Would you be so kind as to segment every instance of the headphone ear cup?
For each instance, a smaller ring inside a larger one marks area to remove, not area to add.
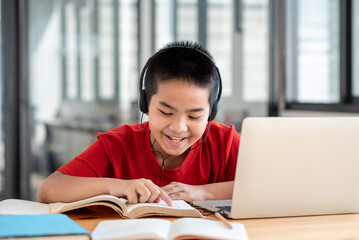
[[[216,116],[218,109],[218,101],[216,100],[213,104],[211,110],[208,120],[208,122],[213,121]]]
[[[148,111],[147,97],[146,94],[145,90],[142,89],[140,92],[139,102],[139,106],[140,110],[144,113],[147,113]]]

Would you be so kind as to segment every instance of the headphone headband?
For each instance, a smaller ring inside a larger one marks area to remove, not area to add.
[[[147,113],[148,111],[148,106],[146,92],[144,86],[145,75],[147,71],[147,69],[151,59],[168,50],[177,49],[175,48],[182,49],[188,49],[193,50],[201,54],[207,58],[209,60],[210,60],[214,67],[217,75],[216,80],[217,78],[219,83],[218,85],[218,89],[216,89],[217,93],[217,96],[214,102],[212,103],[208,120],[209,122],[213,120],[215,117],[217,113],[218,109],[218,104],[221,97],[222,91],[222,82],[220,73],[218,68],[212,58],[207,54],[197,49],[185,46],[171,46],[157,52],[153,56],[148,59],[143,68],[140,75],[139,84],[140,95],[139,98],[139,105],[140,109],[143,113]]]

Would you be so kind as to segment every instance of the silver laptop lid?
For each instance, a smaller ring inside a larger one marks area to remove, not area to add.
[[[237,165],[231,213],[230,218],[251,218],[289,216],[312,215],[359,212],[359,117],[338,117],[334,118],[245,118],[242,128],[241,139]]]

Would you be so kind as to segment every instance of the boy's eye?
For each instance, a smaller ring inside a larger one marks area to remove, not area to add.
[[[189,116],[190,119],[196,120],[201,118],[202,116],[195,117],[193,116]]]
[[[163,111],[159,109],[160,112],[165,115],[168,116],[172,115],[172,113],[168,113]]]

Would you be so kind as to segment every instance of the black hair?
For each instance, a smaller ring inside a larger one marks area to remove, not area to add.
[[[219,86],[218,75],[215,64],[212,57],[206,49],[199,44],[186,41],[177,42],[177,41],[166,45],[163,49],[161,49],[148,60],[148,63],[144,81],[144,85],[146,93],[147,102],[149,105],[152,95],[157,93],[159,83],[175,79],[178,79],[185,82],[194,84],[200,87],[210,89],[209,102],[211,107],[216,99]]]

